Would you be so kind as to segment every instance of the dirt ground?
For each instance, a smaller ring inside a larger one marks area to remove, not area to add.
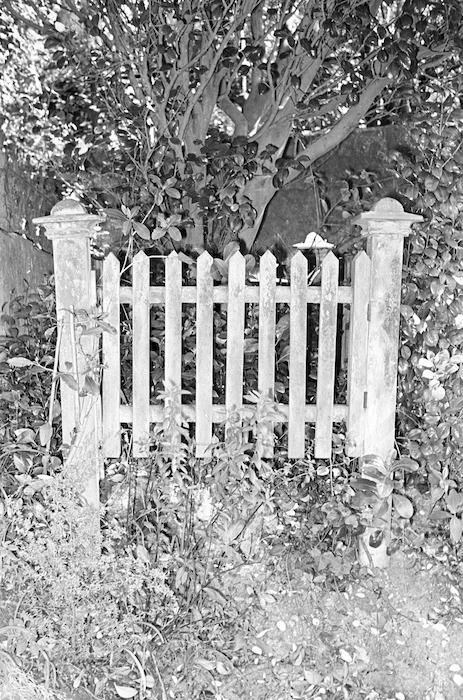
[[[271,576],[258,568],[247,571],[247,576],[260,583],[260,613],[254,615],[251,652],[239,672],[239,677],[224,677],[217,687],[216,699],[288,700],[293,698],[319,700],[339,698],[375,700],[462,700],[463,693],[463,562],[449,571],[449,551],[445,546],[440,553],[430,546],[421,551],[397,552],[392,556],[389,569],[348,582],[344,590],[325,590],[311,581],[311,576],[298,566],[297,556],[277,566]],[[288,572],[287,581],[284,575],[285,566]]]
[[[147,700],[191,700],[192,665],[197,678],[203,676],[202,689],[193,697],[211,700],[463,700],[463,560],[438,532],[413,545],[413,536],[405,536],[392,556],[387,570],[373,572],[363,569],[342,579],[316,581],[305,554],[290,547],[277,556],[269,554],[257,563],[240,566],[225,583],[224,596],[242,610],[240,624],[234,623],[221,656],[218,648],[211,670],[201,668],[193,657],[191,669],[184,668],[184,684],[176,685],[174,677],[166,678],[162,689],[154,687],[143,696]],[[0,700],[51,700],[58,696],[37,686],[11,666],[8,656],[0,650]],[[78,700],[93,697],[82,689],[59,696]]]

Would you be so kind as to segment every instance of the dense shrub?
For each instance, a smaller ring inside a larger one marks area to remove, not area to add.
[[[463,446],[462,414],[463,406],[463,296],[461,292],[463,285],[462,263],[463,259],[463,152],[461,148],[461,123],[463,111],[436,106],[421,121],[417,121],[411,130],[412,148],[409,152],[397,154],[398,171],[407,184],[403,192],[409,200],[411,209],[425,215],[425,220],[410,236],[405,258],[402,315],[402,330],[399,365],[400,375],[398,409],[399,430],[405,441],[411,456],[419,461],[425,469],[431,488],[432,503],[436,506],[431,517],[450,521],[450,535],[455,542],[460,540],[463,530],[463,472],[462,468]]]
[[[2,631],[8,635],[8,651],[19,655],[26,654],[38,660],[43,651],[55,665],[59,663],[62,677],[77,667],[95,671],[115,656],[119,659],[124,647],[135,648],[144,642],[149,625],[165,626],[175,612],[176,604],[166,584],[166,575],[162,565],[153,566],[143,546],[123,549],[117,545],[121,534],[114,525],[103,540],[103,555],[98,556],[91,544],[95,539],[94,520],[81,505],[79,494],[71,480],[64,473],[48,479],[31,509],[24,508],[22,499],[10,497],[3,500],[3,521],[8,522],[2,552],[5,563],[2,572],[4,603],[10,615],[10,626]]]
[[[60,461],[57,456],[60,444],[60,406],[57,393],[53,391],[53,369],[56,346],[56,318],[53,280],[51,279],[34,290],[27,289],[21,294],[17,294],[10,302],[1,317],[5,332],[0,338],[0,441],[2,448],[0,459],[1,469],[0,484],[9,493],[28,487],[28,483],[36,476],[59,466]],[[40,430],[40,438],[34,439]]]
[[[56,341],[56,322],[53,283],[51,279],[47,284],[42,285],[35,290],[28,290],[12,298],[0,319],[6,330],[6,334],[0,337],[0,438],[2,442],[11,440],[17,428],[36,427],[48,419],[47,408],[52,379],[51,372],[53,364]],[[12,369],[7,360],[15,357],[25,357],[35,364]]]

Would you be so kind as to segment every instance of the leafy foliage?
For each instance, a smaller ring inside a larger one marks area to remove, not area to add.
[[[453,109],[450,97],[447,102],[439,101],[422,120],[417,122],[411,132],[414,148],[409,154],[398,154],[399,170],[408,184],[404,194],[411,200],[414,209],[426,215],[426,222],[413,232],[408,248],[404,280],[402,315],[402,341],[399,365],[400,378],[399,415],[400,430],[407,442],[411,456],[427,468],[433,503],[436,507],[431,517],[437,520],[448,519],[453,542],[459,542],[463,532],[463,496],[461,489],[463,475],[460,468],[463,442],[461,423],[463,376],[461,346],[463,338],[463,310],[461,294],[463,258],[461,216],[463,209],[462,169],[463,163],[460,134],[463,113],[461,109]]]
[[[119,662],[126,646],[138,650],[146,643],[149,626],[154,624],[162,627],[170,621],[176,610],[175,600],[165,581],[166,577],[163,567],[151,565],[146,550],[141,546],[122,552],[117,548],[118,532],[114,527],[103,544],[104,552],[101,557],[89,552],[89,543],[94,537],[94,519],[86,517],[86,509],[81,507],[79,493],[64,472],[58,477],[42,477],[44,486],[40,496],[35,498],[33,510],[28,510],[21,498],[9,497],[2,501],[3,516],[9,525],[3,532],[5,540],[2,547],[4,604],[11,615],[9,624],[1,630],[7,638],[9,652],[18,655],[25,655],[37,662],[44,656],[60,666],[60,674],[63,680],[70,674],[75,676],[76,668],[97,669],[115,657]],[[22,595],[17,599],[18,587]]]
[[[56,345],[56,321],[54,303],[54,288],[50,282],[39,287],[36,291],[28,290],[12,299],[8,307],[8,313],[3,313],[1,319],[6,332],[0,339],[0,439],[2,443],[2,486],[8,490],[16,488],[13,474],[21,474],[24,479],[28,473],[32,477],[45,471],[55,461],[49,456],[56,453],[59,437],[59,430],[52,441],[46,426],[54,424],[59,429],[60,406],[57,400],[50,407],[50,398],[53,379],[53,368]],[[36,430],[41,430],[41,438],[38,445],[34,444]]]
[[[436,81],[443,82],[459,66],[461,6],[458,0],[442,1],[337,0],[329,4],[313,0],[275,2],[271,0],[188,0],[162,4],[146,0],[139,3],[65,2],[58,7],[50,1],[8,0],[0,16],[0,39],[5,52],[4,111],[12,117],[4,127],[10,139],[28,153],[40,152],[42,162],[57,163],[56,172],[67,185],[80,191],[93,205],[129,209],[130,231],[142,245],[161,239],[200,247],[215,241],[220,247],[239,234],[250,248],[269,202],[277,189],[305,172],[318,159],[341,142],[359,123],[377,123],[420,108]],[[34,70],[18,75],[25,61],[22,45],[28,49],[38,37],[43,43]]]

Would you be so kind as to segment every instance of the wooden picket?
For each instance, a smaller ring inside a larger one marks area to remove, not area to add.
[[[211,268],[213,260],[209,253],[205,252],[198,260],[197,269],[197,283],[196,370],[196,455],[201,458],[206,452],[212,440],[213,381],[213,279],[211,273]]]
[[[172,253],[166,260],[165,305],[165,387],[167,391],[181,389],[182,336],[182,266],[181,261],[176,254]],[[175,402],[172,407],[167,406],[170,398],[166,398],[165,406],[172,412],[173,419],[179,424],[181,416],[177,414],[179,405]],[[179,440],[179,434],[175,433],[174,439]]]
[[[244,345],[245,311],[245,259],[241,254],[235,253],[230,260],[229,266],[227,332],[226,369],[225,406],[227,417],[241,409],[243,393]],[[240,421],[235,420],[236,424]]]
[[[366,406],[367,384],[367,364],[365,360],[365,342],[368,337],[370,292],[371,261],[368,255],[362,251],[355,258],[352,268],[352,280],[353,298],[350,311],[349,326],[349,334],[347,345],[349,349],[347,373],[348,384],[347,389],[347,403],[349,410],[348,420],[349,432],[349,441],[346,446],[346,451],[349,457],[360,457],[363,445]]]
[[[318,360],[317,379],[317,395],[316,399],[317,411],[315,427],[315,444],[314,457],[319,458],[325,457],[331,453],[334,396],[337,324],[337,315],[338,307],[337,298],[339,267],[338,259],[332,253],[328,253],[322,264],[320,313],[319,318]]]
[[[165,410],[159,401],[150,402],[150,306],[159,305],[165,307],[165,356],[164,377],[166,388],[182,389],[182,304],[194,304],[196,308],[196,373],[194,401],[182,404],[182,418],[194,424],[197,456],[204,456],[213,439],[214,424],[226,421],[235,425],[252,409],[243,397],[246,304],[259,304],[258,377],[256,389],[273,398],[275,394],[275,354],[276,310],[278,304],[287,303],[290,309],[289,388],[289,404],[276,403],[281,422],[288,422],[288,454],[290,458],[302,458],[306,450],[307,423],[315,423],[315,457],[322,458],[330,457],[333,423],[347,421],[351,454],[357,454],[363,444],[362,422],[367,388],[367,365],[364,352],[368,339],[368,305],[370,285],[370,261],[366,253],[361,252],[353,262],[353,285],[338,286],[338,259],[330,252],[322,263],[321,286],[310,286],[307,282],[307,260],[299,251],[291,260],[290,285],[278,285],[276,279],[276,258],[268,251],[260,260],[259,285],[245,283],[245,258],[238,251],[229,259],[228,284],[214,285],[211,273],[212,257],[206,252],[198,258],[196,286],[182,286],[182,262],[174,252],[165,259],[165,285],[149,286],[149,258],[141,251],[134,258],[132,287],[119,286],[119,264],[113,255],[107,256],[103,266],[103,307],[108,323],[118,330],[120,321],[120,303],[133,306],[133,394],[131,406],[120,402],[120,339],[105,334],[103,342],[103,420],[104,454],[109,457],[120,456],[120,424],[132,424],[133,453],[136,458],[149,455],[150,425],[164,420]],[[347,404],[334,404],[337,320],[339,304],[348,305],[350,310]],[[225,402],[221,405],[213,402],[214,303],[227,306]],[[307,403],[307,318],[308,304],[319,306],[319,341],[316,403]],[[267,436],[273,432],[272,421],[266,421],[260,428]],[[267,440],[266,457],[272,457],[271,440]]]
[[[304,456],[305,434],[306,377],[307,318],[307,305],[305,295],[307,287],[307,260],[302,253],[298,251],[291,261],[290,339],[289,372],[289,414],[288,437],[288,455],[291,459]]]
[[[104,417],[104,427],[103,440],[107,457],[119,457],[121,447],[120,433],[121,375],[121,356],[118,329],[120,329],[120,287],[119,282],[120,268],[118,260],[114,254],[110,253],[106,259],[103,269],[103,312],[105,316],[105,320],[116,332],[117,337],[108,333],[103,333],[102,350],[105,369],[103,373],[102,384],[102,410]]]
[[[259,311],[258,370],[258,391],[273,399],[275,380],[275,344],[276,322],[275,304],[276,294],[276,260],[271,252],[267,251],[260,259]],[[273,447],[271,437],[273,430],[272,421],[264,421],[261,426],[263,443],[267,445],[264,451],[264,456],[270,459],[273,455]]]
[[[150,419],[149,415],[150,395],[150,320],[149,287],[149,258],[141,250],[133,259],[133,282],[132,286],[133,294],[133,358],[132,375],[133,409],[132,423],[133,453],[135,457],[146,457],[149,453],[149,444],[148,446]]]

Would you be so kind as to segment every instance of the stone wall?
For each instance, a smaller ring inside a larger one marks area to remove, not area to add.
[[[44,282],[45,277],[53,272],[53,256],[49,253],[38,249],[27,239],[17,234],[1,230],[0,235],[0,307],[4,312],[4,307],[13,295],[23,293],[26,288],[34,289],[40,284]]]
[[[8,157],[2,145],[2,140],[0,131],[0,230],[24,235],[40,248],[51,252],[51,245],[42,232],[38,232],[31,220],[36,216],[46,215],[61,197],[55,181],[31,170],[25,165],[21,164],[12,157]]]
[[[26,287],[33,288],[42,283],[45,277],[53,271],[53,260],[50,243],[42,234],[36,236],[32,218],[43,213],[48,213],[53,203],[54,193],[41,177],[28,173],[27,170],[8,160],[0,142],[0,307],[2,311],[12,295],[22,293]],[[0,332],[4,332],[1,325]]]

